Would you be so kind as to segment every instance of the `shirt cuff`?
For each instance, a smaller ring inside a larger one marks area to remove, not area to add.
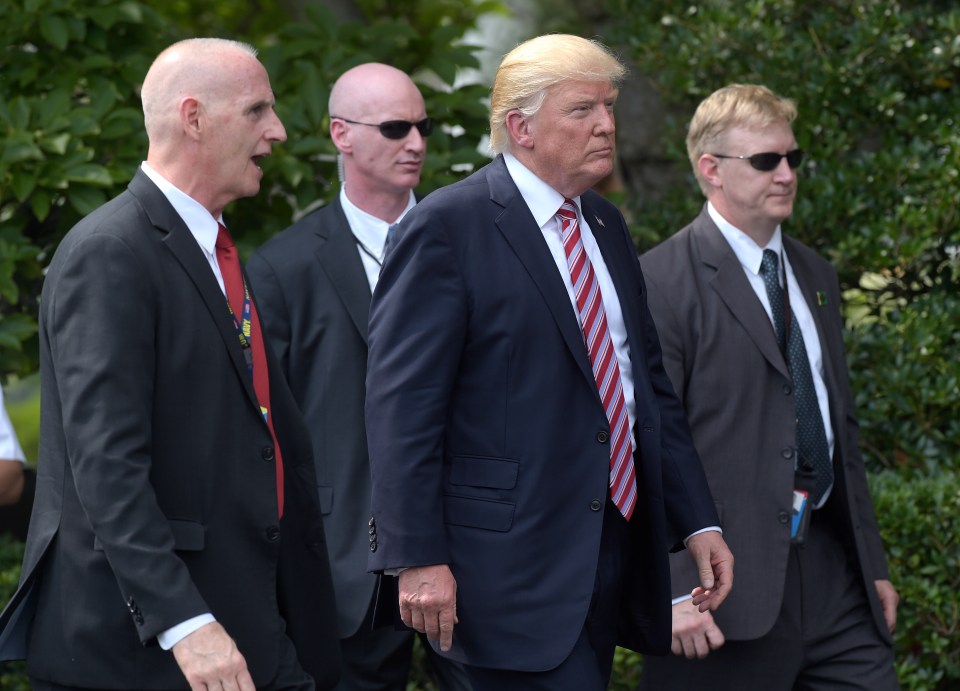
[[[162,632],[157,635],[157,639],[160,646],[163,650],[169,650],[184,638],[209,623],[216,622],[214,616],[210,613],[205,613],[189,619]]]
[[[686,537],[683,541],[685,547],[690,539],[695,536],[702,533],[707,532],[714,531],[718,532],[722,534],[722,529],[718,526],[709,526],[695,532]]]

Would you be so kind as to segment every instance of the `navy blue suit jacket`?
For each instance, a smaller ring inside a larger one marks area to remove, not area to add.
[[[583,626],[593,590],[608,486],[609,430],[574,309],[541,232],[500,157],[469,178],[431,194],[406,216],[375,291],[371,310],[366,416],[373,485],[370,570],[448,563],[457,581],[458,618],[451,657],[469,664],[526,671],[553,669],[569,654]],[[669,548],[679,546],[684,535],[719,523],[683,412],[665,372],[636,253],[619,210],[590,191],[581,197],[583,212],[595,234],[623,308],[635,378],[638,502],[631,525],[632,548],[619,632],[619,644],[641,651],[665,654],[670,642]]]

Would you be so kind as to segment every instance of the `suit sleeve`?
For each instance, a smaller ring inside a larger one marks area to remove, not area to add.
[[[117,237],[95,234],[79,242],[64,259],[55,284],[42,307],[62,412],[66,453],[80,503],[97,539],[92,548],[103,550],[119,586],[117,596],[142,608],[146,621],[137,631],[145,642],[178,623],[209,610],[181,559],[175,554],[173,537],[150,481],[153,409],[153,379],[155,375],[155,322],[153,316],[159,298],[136,254]]]
[[[372,508],[376,537],[368,564],[371,571],[404,567],[449,563],[442,503],[442,476],[446,419],[467,331],[468,307],[466,290],[456,257],[448,237],[443,218],[436,218],[418,205],[385,264],[374,294],[371,309],[367,382],[366,419],[372,482]]]

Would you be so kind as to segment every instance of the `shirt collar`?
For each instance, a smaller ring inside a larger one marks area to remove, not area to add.
[[[503,157],[509,173],[540,228],[544,227],[555,216],[565,200],[564,196],[541,179],[510,153],[506,152]],[[581,198],[577,196],[573,200],[579,211]]]
[[[764,249],[770,249],[782,258],[782,237],[780,224],[777,226],[772,237],[765,247],[761,247],[748,235],[728,222],[714,207],[711,203],[707,201],[707,209],[708,213],[745,269],[756,275],[759,275]]]
[[[390,226],[400,222],[404,217],[416,204],[416,197],[411,189],[407,205],[398,217],[391,224],[364,211],[351,202],[346,193],[346,185],[342,185],[339,196],[342,208],[355,237],[368,248],[375,251],[382,251],[387,231]]]
[[[141,165],[141,169],[157,186],[174,208],[186,225],[196,240],[207,253],[211,255],[215,253],[215,245],[222,217],[216,220],[204,206],[176,187],[144,161]]]

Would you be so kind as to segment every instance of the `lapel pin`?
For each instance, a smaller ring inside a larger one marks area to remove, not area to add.
[[[816,293],[816,297],[818,306],[823,306],[828,304],[828,297],[825,291],[818,290]]]
[[[600,218],[600,217],[595,215],[595,218],[600,227],[605,227],[604,223],[603,222]]]

